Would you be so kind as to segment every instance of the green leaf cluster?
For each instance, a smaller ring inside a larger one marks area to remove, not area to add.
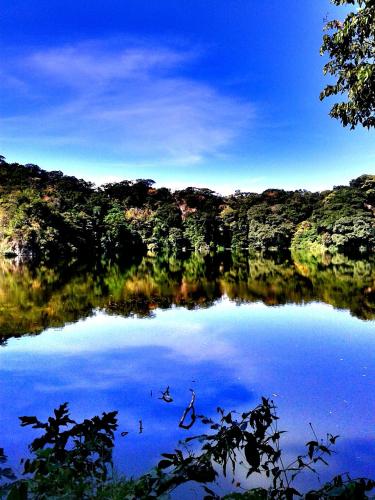
[[[375,126],[375,6],[374,0],[331,0],[335,6],[346,5],[352,5],[358,9],[349,13],[343,21],[335,20],[328,22],[325,27],[326,34],[324,36],[320,54],[327,54],[329,59],[324,68],[324,74],[330,75],[336,79],[332,84],[327,85],[320,95],[321,100],[333,96],[343,96],[344,100],[334,104],[330,112],[331,116],[341,121],[344,126],[349,126],[352,130],[359,124],[368,128]]]

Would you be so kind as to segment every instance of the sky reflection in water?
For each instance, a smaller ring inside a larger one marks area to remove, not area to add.
[[[371,457],[375,456],[375,393],[373,389],[375,349],[374,323],[361,321],[345,311],[336,310],[326,304],[290,305],[269,308],[260,302],[238,306],[225,297],[207,309],[188,310],[180,307],[156,311],[153,318],[143,319],[109,316],[103,312],[60,329],[50,329],[36,337],[12,338],[0,352],[2,445],[10,457],[24,455],[32,434],[29,429],[20,429],[17,416],[34,414],[45,418],[60,402],[69,401],[73,416],[77,419],[90,416],[100,411],[118,409],[120,413],[120,431],[131,431],[126,438],[117,437],[116,460],[118,466],[129,473],[144,472],[155,463],[160,452],[169,451],[187,432],[178,430],[177,425],[183,410],[190,399],[189,388],[197,390],[197,413],[212,414],[218,404],[227,409],[248,409],[256,405],[262,395],[274,397],[279,409],[282,428],[292,430],[286,439],[290,451],[301,452],[301,447],[310,437],[308,422],[313,422],[316,430],[323,437],[328,432],[341,435],[329,473],[349,471],[354,475],[375,476],[375,467]],[[175,401],[168,405],[157,398],[168,384]],[[144,434],[138,435],[138,420],[143,419]]]

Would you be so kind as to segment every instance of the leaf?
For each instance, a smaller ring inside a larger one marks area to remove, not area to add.
[[[311,441],[307,443],[306,442],[306,446],[308,446],[308,455],[311,460],[314,454],[315,449],[319,447],[319,443],[316,441]]]
[[[160,469],[165,469],[173,465],[173,462],[169,460],[164,459],[164,460],[159,461],[158,466],[156,466]]]
[[[160,455],[168,459],[173,459],[175,458],[175,454],[165,453],[163,453]]]
[[[331,444],[335,444],[335,443],[337,439],[338,437],[339,439],[339,435],[334,436],[330,434],[329,435],[329,441]]]
[[[320,445],[319,448],[321,451],[329,455],[333,454],[332,453],[326,446],[322,445]]]
[[[0,468],[0,478],[3,477],[8,478],[6,479],[12,480],[16,479],[16,477],[11,468],[7,467],[5,468]]]
[[[201,418],[201,422],[204,424],[208,424],[212,423],[212,420],[207,418]]]
[[[18,418],[21,420],[21,426],[23,427],[29,425],[39,425],[40,423],[38,419],[34,416],[22,416]]]
[[[28,500],[28,486],[27,482],[23,481],[20,482],[13,485],[9,493],[8,492],[7,500]]]
[[[301,497],[302,497],[302,494],[294,488],[293,487],[289,487],[285,489],[286,498],[289,499],[293,499],[293,495],[295,495]]]
[[[214,491],[206,486],[203,486],[204,491],[210,495],[210,497],[204,497],[208,499],[209,498],[216,499],[217,497],[217,496]]]
[[[231,424],[232,422],[232,417],[231,413],[228,413],[227,415],[223,417],[223,419],[226,423]]]
[[[256,446],[256,441],[254,437],[254,441],[250,442],[247,442],[247,443],[244,448],[244,451],[246,459],[249,464],[253,469],[257,469],[260,465],[261,461],[260,454]]]

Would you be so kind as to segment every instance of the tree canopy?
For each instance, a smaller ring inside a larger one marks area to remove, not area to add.
[[[344,253],[348,255],[371,253],[375,247],[375,175],[365,175],[353,180],[349,186],[339,186],[330,191],[315,193],[302,190],[288,191],[273,188],[260,193],[236,193],[229,196],[222,196],[209,189],[191,187],[173,192],[165,188],[154,188],[151,179],[126,180],[96,188],[86,181],[57,172],[47,172],[34,165],[9,164],[2,158],[0,165],[0,253],[40,259],[69,259],[87,255],[107,256],[142,254],[146,249],[155,253],[180,251],[185,248],[206,252],[223,248],[248,249],[255,251],[281,250],[291,248],[319,252]]]
[[[344,21],[335,20],[329,21],[325,26],[325,33],[321,50],[321,55],[328,54],[329,60],[324,67],[324,75],[331,75],[336,78],[335,82],[326,86],[319,96],[321,100],[331,96],[343,96],[344,100],[340,102],[336,102],[331,109],[330,116],[339,120],[345,126],[349,126],[352,130],[359,124],[367,128],[375,127],[375,0],[331,0],[334,5],[352,5],[356,7],[356,11],[349,12]]]

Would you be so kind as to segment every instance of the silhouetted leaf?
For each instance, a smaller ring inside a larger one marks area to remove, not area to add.
[[[254,469],[258,469],[261,463],[260,454],[257,448],[257,443],[255,439],[255,438],[252,440],[248,441],[244,448],[244,451],[246,459],[250,466]]]

